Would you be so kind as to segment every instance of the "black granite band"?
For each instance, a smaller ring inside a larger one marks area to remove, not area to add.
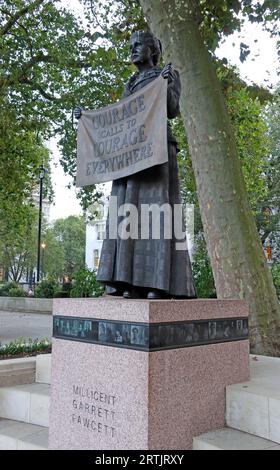
[[[194,321],[186,322],[154,323],[153,324],[95,319],[91,319],[76,317],[70,317],[55,315],[53,318],[53,337],[61,339],[84,342],[116,347],[126,348],[151,352],[166,349],[182,348],[248,339],[249,335],[248,326],[248,318],[236,318]]]

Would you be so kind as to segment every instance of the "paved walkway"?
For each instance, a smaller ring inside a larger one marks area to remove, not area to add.
[[[10,312],[0,310],[0,343],[3,344],[8,343],[20,337],[37,339],[51,338],[52,334],[52,315],[45,314]]]

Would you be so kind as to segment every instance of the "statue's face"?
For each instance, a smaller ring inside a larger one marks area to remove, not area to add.
[[[138,38],[131,41],[130,46],[131,58],[132,62],[136,65],[139,63],[147,63],[151,61],[152,59],[152,51],[148,44],[146,42],[142,41],[141,42],[141,38]]]

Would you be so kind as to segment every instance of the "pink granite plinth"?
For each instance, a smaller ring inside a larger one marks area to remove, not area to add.
[[[52,377],[49,444],[51,449],[94,449],[98,450],[139,449],[192,449],[192,437],[225,425],[225,386],[249,380],[249,340],[233,341],[174,349],[161,350],[150,352],[54,338],[52,358]],[[54,299],[54,314],[62,316],[148,323],[200,320],[209,320],[248,317],[247,304],[238,300],[225,300],[155,301],[102,298],[98,299]]]

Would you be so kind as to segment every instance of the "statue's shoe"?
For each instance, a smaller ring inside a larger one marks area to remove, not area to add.
[[[128,289],[123,292],[123,298],[128,299],[138,299],[143,298],[141,291],[137,289],[134,288],[130,290]]]
[[[162,299],[163,297],[163,296],[160,291],[156,290],[153,290],[149,291],[147,295],[147,299],[151,300]]]
[[[131,299],[132,297],[132,291],[128,290],[127,290],[123,292],[123,297],[127,299]]]
[[[116,290],[113,292],[108,293],[107,291],[106,295],[120,297],[124,296],[123,295],[123,291],[121,290]]]

